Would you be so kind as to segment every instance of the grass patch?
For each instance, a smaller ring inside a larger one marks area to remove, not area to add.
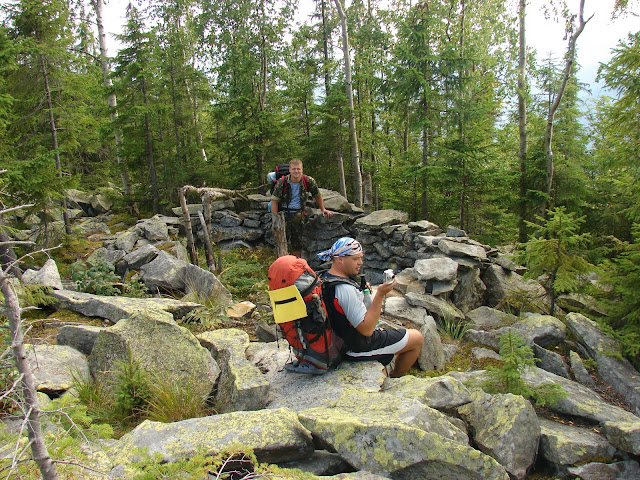
[[[440,376],[450,372],[466,372],[475,370],[486,369],[490,367],[501,367],[502,361],[488,358],[484,359],[478,359],[472,354],[472,349],[481,345],[474,343],[462,342],[455,342],[449,342],[459,346],[456,353],[445,366],[445,369],[441,371],[425,371],[414,368],[409,373],[417,377],[428,378],[432,378]]]
[[[222,252],[222,270],[218,277],[223,284],[227,287],[234,297],[236,297],[253,301],[261,294],[267,298],[268,284],[267,278],[268,268],[275,259],[275,254],[272,249],[264,248],[258,249],[235,249],[228,251]]]
[[[87,414],[96,422],[111,425],[116,437],[122,436],[143,421],[149,419],[164,422],[172,422],[186,419],[203,417],[215,413],[212,406],[208,405],[203,395],[203,391],[196,379],[187,384],[174,382],[168,377],[152,378],[135,360],[131,360],[117,364],[114,381],[109,383],[91,378],[84,378],[79,375],[74,375],[74,388],[81,404],[85,406]]]

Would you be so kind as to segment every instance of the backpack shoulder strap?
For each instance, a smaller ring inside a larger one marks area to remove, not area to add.
[[[303,173],[302,178],[303,184],[306,191],[308,192],[309,190],[309,183],[308,176],[304,174]]]
[[[350,278],[342,277],[337,276],[329,274],[323,274],[321,279],[323,286],[328,286],[334,287],[340,284],[346,284],[351,285],[360,290],[360,285],[354,280]]]

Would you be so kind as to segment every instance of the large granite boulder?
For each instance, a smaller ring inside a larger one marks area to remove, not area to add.
[[[51,396],[58,396],[71,388],[74,382],[73,378],[75,374],[81,378],[88,378],[89,369],[86,357],[78,351],[68,346],[43,344],[35,345],[25,344],[27,360],[32,372],[36,389]]]
[[[508,313],[486,306],[481,306],[466,313],[466,317],[469,322],[470,328],[481,330],[490,330],[497,329],[505,324],[512,324],[516,322],[517,318],[515,315]]]
[[[310,455],[314,450],[311,435],[300,423],[295,413],[286,409],[275,409],[245,412],[235,412],[185,420],[166,424],[147,420],[121,438],[114,448],[114,463],[128,463],[138,458],[137,449],[145,449],[152,456],[158,455],[162,462],[172,462],[190,458],[197,453],[214,456],[221,452],[239,445],[252,449],[259,462],[275,463],[299,459]]]
[[[616,450],[603,436],[588,428],[559,423],[543,418],[539,419],[541,428],[540,453],[545,460],[552,464],[559,466],[571,466],[597,460],[612,460]]]
[[[404,297],[400,296],[385,298],[385,308],[384,315],[404,322],[409,322],[413,325],[419,328],[423,326],[427,322],[430,317],[425,309],[421,307],[414,307],[408,304]]]
[[[140,271],[142,276],[143,281],[148,290],[155,293],[156,291],[165,292],[185,291],[185,273],[188,263],[180,260],[166,252],[160,251],[154,260],[141,267]]]
[[[400,398],[410,398],[415,399],[433,408],[447,411],[466,404],[472,401],[469,390],[464,386],[462,382],[450,376],[443,376],[432,378],[417,378],[409,375],[399,378],[387,378],[384,383],[383,393]]]
[[[463,313],[454,306],[453,304],[435,296],[426,294],[408,293],[405,297],[408,304],[412,306],[425,308],[428,313],[440,320],[449,319],[461,320],[465,318]]]
[[[458,263],[448,257],[435,257],[433,258],[416,260],[413,268],[415,273],[421,281],[450,281],[457,278]]]
[[[378,210],[356,220],[353,227],[359,230],[371,230],[380,229],[392,225],[402,224],[406,222],[408,218],[408,214],[397,210],[388,209],[384,210]]]
[[[531,346],[534,344],[544,347],[558,345],[566,339],[566,327],[563,322],[552,316],[548,315],[532,314],[524,317],[509,327],[503,327],[495,331],[498,337],[510,330],[520,336]]]
[[[473,441],[481,451],[496,459],[507,471],[511,476],[520,480],[525,478],[528,470],[533,464],[536,457],[540,432],[540,425],[534,409],[530,402],[520,396],[511,394],[490,396],[481,392],[474,401],[458,408],[458,412],[468,425],[473,433]]]
[[[342,362],[337,368],[322,375],[312,375],[290,372],[281,367],[279,370],[270,371],[267,377],[270,382],[270,401],[268,408],[272,409],[285,407],[295,411],[299,411],[311,408],[331,405],[336,399],[341,397],[347,390],[357,390],[370,393],[379,392],[386,376],[380,363],[371,361],[364,362]]]
[[[56,338],[57,345],[66,345],[71,347],[88,356],[92,350],[98,335],[105,327],[101,327],[88,325],[64,325],[59,328]]]
[[[139,314],[121,320],[115,325],[99,333],[89,359],[89,364],[92,375],[98,380],[108,384],[114,383],[119,363],[137,362],[149,376],[152,381],[160,381],[179,386],[185,390],[190,390],[206,399],[211,392],[220,372],[218,367],[208,350],[201,346],[198,341],[187,329],[176,324],[171,315],[165,312]]]
[[[196,292],[200,298],[214,297],[220,304],[227,305],[231,303],[231,295],[214,274],[188,262],[181,260],[161,250],[153,261],[141,267],[140,271],[146,287],[153,292],[159,291],[170,292],[180,291],[185,293]]]
[[[561,414],[581,418],[590,422],[603,425],[606,437],[613,446],[619,449],[636,455],[640,454],[640,419],[633,414],[619,407],[608,403],[592,390],[578,383],[538,368],[531,368],[526,370],[523,378],[531,386],[535,387],[547,383],[552,383],[560,385],[566,396],[547,405],[549,409]]]
[[[506,270],[498,265],[492,264],[483,272],[482,279],[486,287],[485,298],[485,303],[487,306],[494,307],[501,305],[511,297],[516,299],[520,302],[525,301],[536,307],[542,312],[549,312],[549,303],[546,297],[546,292],[542,286],[537,282],[533,280],[526,280],[520,275],[510,270]],[[512,306],[514,302],[509,302]]]
[[[185,292],[188,294],[192,292],[196,292],[199,298],[204,299],[211,298],[215,298],[217,303],[221,305],[231,305],[232,301],[232,295],[227,289],[212,272],[203,269],[195,265],[188,263],[185,269]]]
[[[241,410],[261,410],[268,404],[269,383],[262,374],[259,368],[247,359],[246,350],[249,344],[249,337],[246,332],[236,329],[221,329],[202,333],[198,335],[198,339],[202,345],[210,350],[220,366],[221,372],[216,395],[217,406],[220,412],[224,413]]]
[[[26,270],[22,276],[22,281],[24,285],[42,285],[51,287],[58,290],[63,289],[61,278],[56,264],[53,259],[48,259],[39,270]]]
[[[114,245],[116,249],[121,250],[129,254],[134,248],[137,242],[140,238],[141,233],[139,227],[133,227],[133,228],[122,232],[117,235]]]
[[[432,316],[426,316],[425,323],[420,330],[423,337],[423,344],[418,359],[418,363],[421,369],[427,371],[433,370],[440,371],[444,370],[445,366],[445,356],[440,336],[438,332],[436,323]]]
[[[451,300],[457,308],[465,314],[482,306],[484,302],[484,298],[486,287],[482,281],[480,268],[472,268],[467,271],[459,272],[456,285],[451,296]]]
[[[456,257],[458,256],[463,257],[470,257],[479,260],[486,260],[487,258],[485,249],[481,246],[444,239],[438,243],[438,248],[446,255]]]
[[[336,452],[357,469],[374,472],[397,479],[440,478],[476,480],[505,480],[509,478],[505,470],[492,458],[466,444],[417,427],[395,422],[392,416],[377,412],[370,415],[365,407],[357,415],[352,409],[332,408],[317,408],[300,412],[299,417],[301,422],[321,444]]]
[[[599,374],[612,388],[624,397],[626,402],[630,405],[636,415],[640,415],[640,375],[627,359],[622,359],[615,355],[621,349],[616,341],[602,332],[597,323],[578,313],[569,313],[565,320],[569,330],[575,339],[584,347],[591,357],[596,361]]]

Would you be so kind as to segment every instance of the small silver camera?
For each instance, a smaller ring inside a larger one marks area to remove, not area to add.
[[[384,283],[391,283],[393,280],[395,276],[394,272],[392,269],[388,269],[383,272],[384,279]]]

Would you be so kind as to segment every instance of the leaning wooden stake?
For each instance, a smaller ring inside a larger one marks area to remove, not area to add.
[[[216,269],[216,264],[211,242],[209,234],[209,228],[206,222],[202,212],[198,211],[199,219],[203,230],[203,234],[205,249],[207,264],[210,272],[215,273]]]
[[[198,260],[197,252],[195,248],[191,222],[185,196],[185,192],[184,188],[178,188],[178,194],[184,218],[187,240],[187,247],[189,252],[191,263],[195,265],[199,265]]]
[[[286,236],[286,230],[284,214],[283,212],[278,212],[276,213],[272,213],[272,230],[276,252],[276,256],[280,257],[288,254]]]

